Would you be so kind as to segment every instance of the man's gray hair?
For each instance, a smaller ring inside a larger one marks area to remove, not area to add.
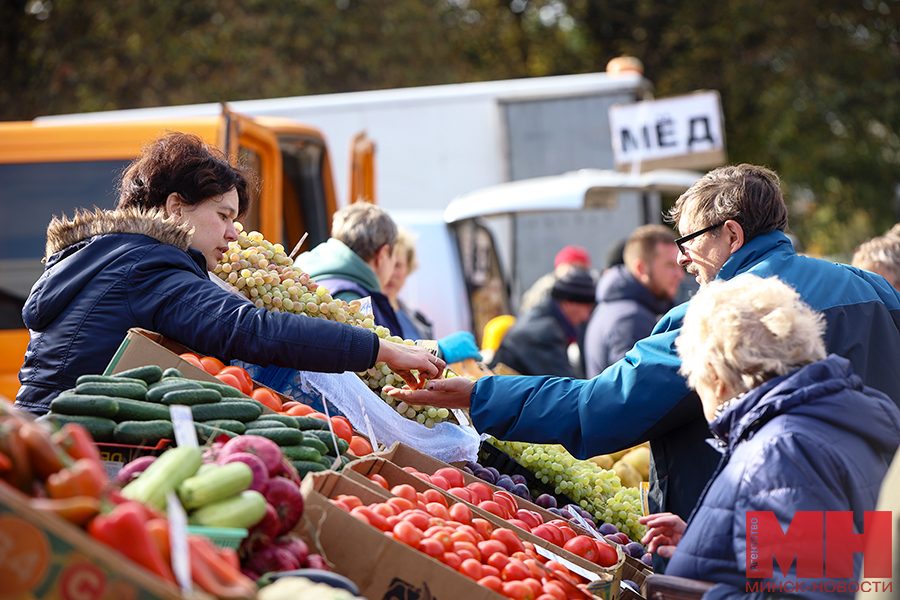
[[[681,195],[667,215],[667,220],[676,225],[686,213],[697,229],[730,220],[738,222],[743,228],[746,241],[775,230],[785,231],[788,223],[788,215],[781,189],[778,175],[773,171],[764,167],[746,164],[716,168],[706,174]]]
[[[387,245],[393,248],[397,235],[397,226],[387,212],[375,205],[363,202],[356,202],[339,210],[334,214],[331,235],[342,242],[350,248],[365,261],[371,260],[382,246]]]

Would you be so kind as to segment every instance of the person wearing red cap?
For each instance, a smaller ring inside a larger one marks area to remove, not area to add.
[[[558,251],[554,259],[554,271],[546,274],[538,279],[523,295],[518,314],[523,314],[536,307],[550,297],[551,291],[556,280],[574,269],[584,269],[589,270],[591,266],[591,256],[583,246],[567,245]]]

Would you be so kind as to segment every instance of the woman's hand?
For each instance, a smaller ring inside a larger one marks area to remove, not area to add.
[[[425,389],[403,389],[386,386],[384,390],[389,396],[399,399],[410,404],[449,408],[457,408],[468,409],[470,405],[470,397],[475,383],[464,377],[451,377],[453,378],[430,381],[426,384]]]
[[[412,388],[417,389],[421,388],[427,380],[439,377],[446,367],[446,363],[423,348],[391,342],[381,339],[376,362],[384,362]],[[412,370],[418,371],[418,379],[413,375]]]
[[[647,547],[648,552],[655,553],[664,558],[671,558],[686,529],[686,523],[678,516],[671,513],[659,513],[641,517],[638,522],[648,527],[645,535],[640,542]]]

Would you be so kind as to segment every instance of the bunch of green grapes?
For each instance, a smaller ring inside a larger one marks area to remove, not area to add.
[[[362,304],[357,300],[348,302],[333,298],[325,287],[317,285],[309,276],[293,263],[282,245],[267,241],[260,232],[244,232],[241,224],[236,222],[235,227],[239,233],[237,241],[229,243],[228,250],[212,271],[215,275],[232,286],[257,306],[275,312],[287,312],[346,323],[373,331],[379,337],[389,341],[411,344],[415,342],[391,335],[387,328],[375,325],[373,315],[362,312]],[[431,428],[437,423],[450,419],[450,413],[445,409],[409,405],[403,402],[397,402],[383,393],[383,388],[388,385],[403,386],[403,379],[383,363],[377,363],[373,368],[358,374],[363,381],[397,412],[403,416]]]
[[[622,486],[620,479],[613,471],[604,469],[592,462],[576,459],[560,445],[544,445],[490,440],[493,444],[535,474],[536,478],[545,484],[554,487],[556,493],[569,497],[600,520],[614,525],[634,540],[641,538],[645,529],[637,520],[643,514],[639,489]]]

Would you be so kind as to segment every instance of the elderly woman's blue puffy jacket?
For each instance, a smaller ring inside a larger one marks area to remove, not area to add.
[[[855,532],[863,531],[863,512],[875,510],[881,483],[900,441],[900,410],[889,397],[863,385],[847,360],[834,355],[806,366],[786,376],[775,378],[739,398],[710,424],[725,454],[688,524],[688,528],[666,570],[666,574],[718,583],[704,598],[746,597],[745,567],[748,548],[746,521],[747,511],[772,511],[785,531],[798,511],[853,511]],[[796,563],[785,577],[775,565],[772,582],[798,581],[811,588],[817,580],[797,579]],[[837,598],[840,594],[810,592],[802,597]],[[860,576],[861,554],[855,554],[855,576]]]
[[[264,365],[272,364],[322,372],[362,371],[374,365],[379,343],[375,333],[334,322],[260,309],[209,281],[204,256],[189,247],[190,235],[184,228],[135,209],[82,213],[73,220],[55,219],[49,226],[46,270],[32,290],[23,310],[24,322],[32,334],[19,377],[21,385],[15,404],[34,413],[47,412],[50,401],[61,391],[74,386],[78,375],[103,372],[130,327],[139,327],[158,332],[202,354],[229,360],[236,358]]]

